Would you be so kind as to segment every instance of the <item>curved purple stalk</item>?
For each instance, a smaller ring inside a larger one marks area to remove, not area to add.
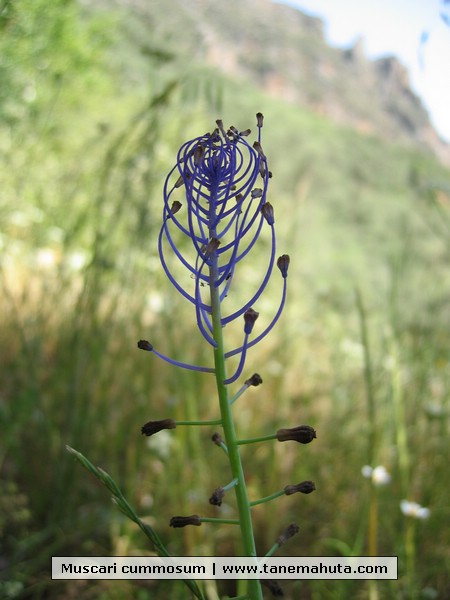
[[[178,151],[177,162],[167,176],[164,186],[163,222],[158,239],[158,250],[162,266],[169,280],[185,299],[194,305],[197,325],[204,339],[213,347],[217,347],[213,330],[211,298],[212,290],[217,290],[219,304],[224,301],[233,283],[234,276],[241,263],[255,248],[266,220],[271,228],[271,246],[269,259],[261,281],[251,297],[230,314],[220,317],[222,327],[234,321],[254,305],[267,287],[275,263],[276,241],[272,207],[267,201],[268,185],[271,175],[261,144],[262,115],[257,114],[258,133],[256,142],[251,146],[245,139],[250,130],[239,133],[233,126],[226,132],[221,121],[217,121],[218,128],[184,143]],[[282,298],[277,313],[268,327],[250,342],[246,333],[242,346],[225,353],[225,358],[241,354],[236,372],[226,380],[227,384],[234,382],[243,370],[248,350],[266,336],[280,317],[286,299],[286,281],[284,277]],[[191,289],[181,281],[172,266],[173,259],[187,271],[186,280],[193,282]],[[160,355],[166,361],[178,364],[167,357]],[[270,206],[270,219],[265,213]],[[193,368],[180,363],[185,368]]]

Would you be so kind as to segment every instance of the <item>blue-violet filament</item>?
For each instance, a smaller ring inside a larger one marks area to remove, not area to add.
[[[212,323],[212,288],[220,300],[222,327],[243,316],[243,345],[226,352],[225,357],[240,355],[239,366],[227,383],[235,380],[242,371],[247,350],[267,335],[281,314],[286,296],[286,281],[289,257],[285,254],[276,261],[282,275],[283,288],[280,305],[271,323],[250,340],[256,313],[253,308],[266,287],[275,264],[276,248],[274,208],[267,200],[268,186],[271,175],[261,143],[262,113],[257,114],[258,137],[252,146],[245,140],[251,130],[239,131],[233,126],[226,131],[219,119],[215,130],[184,143],[178,152],[176,164],[167,176],[164,187],[163,223],[158,237],[158,250],[162,266],[168,278],[181,295],[194,305],[198,327],[203,337],[212,347],[216,347]],[[228,294],[241,261],[248,256],[260,236],[263,227],[270,227],[270,249],[267,262],[258,286],[243,303],[226,314],[224,301]],[[149,344],[151,351],[173,364],[201,371],[214,372],[213,368],[196,366],[172,360],[158,352]]]

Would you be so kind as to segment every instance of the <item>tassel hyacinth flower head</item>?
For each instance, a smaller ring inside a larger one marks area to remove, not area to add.
[[[144,435],[152,436],[164,429],[173,429],[179,426],[221,426],[223,435],[217,432],[212,435],[212,442],[227,454],[230,470],[228,481],[217,482],[208,502],[219,511],[226,494],[232,490],[235,494],[238,518],[210,517],[195,515],[173,517],[169,525],[176,528],[212,522],[240,526],[243,555],[257,557],[251,512],[255,506],[300,492],[306,496],[316,489],[314,481],[303,481],[254,500],[249,499],[240,449],[242,445],[274,441],[295,441],[306,446],[316,438],[316,431],[309,425],[281,429],[272,434],[242,439],[237,436],[232,405],[252,386],[257,387],[263,382],[258,372],[246,379],[234,395],[229,394],[230,386],[242,375],[248,349],[262,340],[271,330],[281,315],[286,299],[289,256],[284,254],[277,258],[274,208],[268,200],[268,188],[271,175],[261,141],[263,114],[257,113],[257,140],[251,145],[247,140],[251,130],[238,131],[234,126],[225,131],[222,121],[216,121],[217,127],[214,131],[188,141],[179,150],[176,163],[165,180],[163,197],[164,201],[162,225],[158,237],[158,251],[163,270],[174,287],[194,308],[197,328],[214,356],[214,367],[178,361],[161,353],[148,340],[140,340],[137,347],[151,352],[173,365],[196,371],[212,373],[216,380],[220,418],[208,421],[175,421],[169,418],[148,421],[141,430]],[[278,307],[265,326],[258,328],[258,301],[266,288],[276,265],[278,269],[281,292]],[[236,323],[241,337],[235,347],[225,348],[223,329],[231,323]],[[291,524],[286,533],[277,540],[264,556],[270,557],[289,538],[299,530],[297,524]],[[249,579],[245,599],[262,600],[261,581]],[[244,260],[256,276],[257,283],[242,286],[246,296],[232,294],[242,278],[248,283],[248,272],[243,269]],[[261,274],[256,274],[251,253],[262,254],[261,249],[269,247]],[[232,375],[227,375],[227,359],[234,357]]]
[[[243,372],[248,349],[262,340],[271,330],[281,315],[286,299],[289,256],[285,254],[277,258],[274,209],[267,197],[271,175],[261,141],[263,115],[257,113],[257,140],[251,145],[247,140],[251,130],[238,131],[234,126],[226,130],[219,119],[215,130],[184,143],[179,150],[176,163],[165,180],[163,196],[163,219],[157,242],[162,268],[173,286],[194,307],[196,326],[213,356],[213,366],[204,366],[176,360],[161,353],[150,341],[140,340],[137,346],[176,366],[214,375],[218,400],[217,419],[207,420],[177,420],[153,415],[141,428],[142,434],[148,437],[183,426],[220,427],[210,438],[216,447],[227,455],[229,472],[215,470],[210,474],[219,479],[209,497],[205,494],[208,516],[202,516],[201,511],[171,517],[170,526],[175,529],[203,525],[238,526],[242,547],[236,552],[237,556],[258,557],[253,525],[252,511],[256,506],[299,493],[306,497],[316,489],[315,482],[308,480],[289,485],[256,499],[249,498],[246,476],[240,448],[247,444],[298,442],[301,448],[317,438],[315,429],[309,425],[300,425],[249,438],[240,438],[234,416],[234,403],[244,395],[249,388],[261,386],[263,379],[258,373],[248,376],[234,394],[229,391]],[[123,513],[136,523],[148,538],[159,556],[170,557],[169,550],[151,525],[141,520],[110,476],[72,448],[67,449],[108,488]],[[259,327],[257,304],[267,285],[276,265],[279,271],[280,297],[278,308],[264,326]],[[274,580],[249,579],[245,583],[245,592],[235,599],[263,600],[261,584],[266,585],[276,596],[283,595],[279,586]],[[296,523],[291,523],[263,555],[269,558],[300,530]],[[224,328],[231,323],[236,324],[238,336],[229,349],[225,347]],[[228,494],[234,494],[236,503],[235,517],[224,515],[222,505]],[[204,592],[196,582],[190,579],[182,580],[197,600],[206,600]],[[255,267],[252,251],[260,257],[264,248],[268,250],[261,274]],[[246,296],[234,293],[242,279],[246,283],[241,290]],[[227,374],[228,359],[233,357],[231,375]],[[218,516],[210,516],[211,505]],[[244,261],[250,268],[245,270]]]
[[[220,328],[241,318],[243,323],[242,343],[225,353],[225,358],[237,355],[239,360],[236,370],[224,383],[230,383],[238,378],[243,369],[247,351],[267,335],[280,317],[285,302],[289,256],[283,255],[276,260],[276,246],[274,208],[267,199],[269,180],[272,176],[260,141],[264,115],[257,113],[258,138],[252,145],[246,140],[251,130],[239,131],[233,126],[226,130],[218,119],[216,130],[184,143],[177,154],[177,162],[167,177],[164,186],[163,222],[158,239],[158,251],[162,266],[168,278],[181,295],[194,305],[197,325],[203,337],[210,346],[217,348],[218,342],[214,331],[213,312],[220,312]],[[241,262],[248,257],[260,237],[263,227],[269,227],[271,243],[266,267],[256,288],[239,306],[227,313],[223,309],[224,300],[228,295]],[[267,285],[276,263],[281,273],[283,285],[279,307],[269,324],[255,336],[251,334],[259,314],[254,307]],[[160,353],[148,342],[140,340],[139,347],[150,351],[174,365],[199,371],[214,372],[213,368],[176,361]]]

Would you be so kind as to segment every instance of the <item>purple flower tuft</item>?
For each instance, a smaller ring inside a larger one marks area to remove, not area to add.
[[[198,328],[205,339],[212,347],[217,347],[213,327],[213,305],[220,305],[220,319],[223,327],[244,315],[245,324],[243,345],[228,352],[225,357],[240,355],[239,365],[235,373],[227,382],[234,381],[243,369],[247,350],[267,335],[280,316],[286,298],[286,283],[284,282],[280,306],[271,323],[255,338],[248,340],[257,314],[252,308],[265,290],[274,267],[276,246],[273,206],[267,201],[268,183],[271,176],[261,141],[263,114],[257,113],[257,140],[252,144],[245,141],[251,130],[240,131],[232,126],[226,130],[221,120],[216,121],[217,127],[214,131],[195,138],[182,145],[177,156],[177,162],[165,180],[163,221],[158,240],[158,250],[162,266],[168,278],[181,295],[194,305]],[[263,229],[269,225],[271,241],[267,265],[259,281],[250,292],[248,298],[236,306],[231,301],[223,302],[231,295],[233,281],[243,261],[253,249]],[[164,360],[191,369],[213,372],[210,368],[191,365],[174,361],[151,348],[146,347]],[[285,280],[287,272],[286,260],[281,267],[279,258],[278,265]]]

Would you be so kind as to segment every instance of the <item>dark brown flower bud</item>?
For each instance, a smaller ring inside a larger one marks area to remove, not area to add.
[[[206,257],[208,257],[212,255],[218,248],[220,244],[220,240],[214,237],[212,237],[204,248],[204,253]]]
[[[177,188],[181,187],[185,183],[183,175],[180,175],[176,182],[174,187]]]
[[[263,122],[264,118],[263,114],[260,112],[259,111],[256,115],[257,121],[257,127],[260,128],[263,126]]]
[[[274,223],[274,213],[273,206],[268,202],[266,202],[261,208],[261,212],[268,223],[269,225],[273,225]]]
[[[261,377],[258,373],[254,373],[250,378],[245,381],[245,384],[249,386],[255,386],[255,387],[263,383],[263,381]]]
[[[152,351],[153,349],[153,345],[149,342],[146,340],[139,340],[137,344],[137,347],[140,349],[148,351]]]
[[[291,523],[286,529],[277,539],[277,544],[280,546],[284,545],[288,540],[299,532],[299,527],[296,523]]]
[[[246,129],[246,130],[239,132],[239,135],[242,137],[248,137],[246,136],[250,135],[251,131],[250,129]]]
[[[260,142],[256,141],[255,141],[253,145],[253,147],[258,153],[263,160],[266,160],[266,157],[264,153],[261,145]]]
[[[170,211],[172,215],[177,213],[181,208],[182,206],[181,202],[177,201],[174,201],[172,204]]]
[[[215,120],[218,127],[224,138],[226,137],[226,133],[223,125],[223,121],[221,119]]]
[[[246,334],[250,334],[253,328],[254,324],[257,319],[259,315],[259,313],[255,311],[251,308],[250,308],[245,311],[244,316],[244,331]]]
[[[273,580],[264,579],[261,579],[261,584],[267,587],[270,591],[274,597],[284,597],[284,594],[282,590],[277,581]]]
[[[220,137],[219,128],[216,128],[210,136],[210,138],[213,143],[217,143],[220,142]],[[222,130],[223,128],[223,123],[222,125]]]
[[[205,147],[199,144],[196,148],[195,147],[193,158],[194,156],[194,162],[195,166],[199,166],[201,163],[205,154]]]
[[[227,132],[227,136],[233,141],[238,141],[239,133],[235,126],[230,126],[230,127]]]
[[[285,495],[291,495],[298,492],[305,494],[308,494],[312,492],[316,489],[314,482],[310,481],[304,481],[300,483],[295,485],[289,485],[285,486],[284,491]]]
[[[280,270],[283,277],[284,278],[288,277],[287,276],[290,259],[289,255],[284,254],[277,259],[277,265]]]
[[[172,419],[162,419],[164,420],[151,421],[147,422],[141,429],[142,434],[148,436],[154,435],[162,430],[167,429],[172,429],[176,428],[176,422]]]
[[[216,432],[212,435],[211,439],[214,443],[215,444],[219,446],[224,443],[224,441],[220,434],[217,432]]]
[[[276,434],[277,440],[281,442],[286,441],[296,441],[300,443],[305,444],[309,443],[317,437],[316,432],[311,426],[307,425],[301,425],[296,427],[292,428],[279,429]]]
[[[171,518],[170,522],[170,526],[174,528],[179,528],[184,527],[188,525],[201,526],[201,518],[197,515],[192,515],[190,516],[176,516]]]
[[[217,506],[221,506],[225,493],[224,488],[220,487],[214,490],[212,495],[209,500],[210,504]]]

